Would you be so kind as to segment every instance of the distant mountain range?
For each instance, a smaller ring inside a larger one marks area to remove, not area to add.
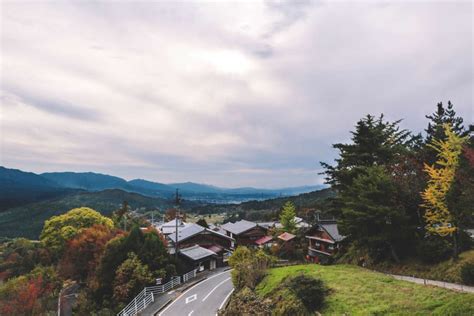
[[[232,202],[236,203],[253,200],[261,200],[297,194],[296,192],[306,192],[318,190],[319,186],[281,189],[273,190],[266,189],[246,188],[227,189],[208,185],[189,182],[168,184],[158,183],[140,179],[128,181],[114,176],[92,173],[79,173],[67,172],[38,174],[0,167],[0,237],[19,237],[38,238],[45,220],[52,216],[62,214],[71,209],[77,207],[85,206],[93,208],[106,215],[119,208],[123,201],[127,201],[131,208],[140,213],[157,210],[163,211],[174,206],[173,196],[177,187],[183,197],[182,208],[191,212],[200,213],[208,208],[214,210],[213,206],[206,203],[213,202],[220,202],[220,206],[216,205],[218,212],[234,211],[236,205],[228,205]],[[262,205],[269,206],[270,201]],[[277,203],[284,199],[280,197]]]
[[[124,191],[138,193],[146,196],[172,199],[176,189],[178,188],[183,199],[216,203],[233,203],[252,200],[261,200],[281,196],[290,196],[321,189],[325,187],[320,185],[277,189],[263,189],[247,187],[243,188],[222,188],[210,185],[190,182],[166,184],[139,179],[128,181],[114,176],[90,172],[81,173],[69,172],[58,172],[38,174],[0,167],[0,210],[4,210],[15,206],[83,191],[94,192],[110,189],[119,189]]]

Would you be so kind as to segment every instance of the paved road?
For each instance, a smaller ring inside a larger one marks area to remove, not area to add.
[[[190,288],[183,293],[162,311],[157,315],[162,316],[215,316],[217,312],[224,304],[229,297],[233,290],[233,285],[231,279],[230,270],[228,271],[222,272],[210,277]]]

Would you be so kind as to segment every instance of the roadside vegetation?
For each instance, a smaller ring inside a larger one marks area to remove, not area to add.
[[[261,302],[265,302],[269,305],[274,307],[276,312],[271,315],[292,315],[291,311],[301,307],[305,302],[292,292],[288,282],[295,276],[303,276],[320,281],[327,289],[324,302],[318,310],[324,315],[457,315],[469,315],[474,309],[474,294],[460,293],[454,291],[396,280],[388,276],[351,265],[342,265],[324,266],[312,265],[300,265],[270,269],[268,274],[256,288],[256,292]],[[315,314],[305,307],[304,313]]]
[[[2,243],[0,249],[0,315],[45,315],[56,311],[60,292],[65,284],[79,284],[77,304],[74,312],[80,315],[114,315],[147,285],[153,284],[156,278],[166,279],[180,271],[180,263],[167,253],[165,239],[153,229],[142,230],[138,227],[142,224],[141,219],[131,216],[128,205],[124,204],[122,208],[113,213],[112,218],[106,217],[91,208],[78,208],[61,215],[53,217],[45,222],[39,242],[35,242],[25,239],[16,239]]]

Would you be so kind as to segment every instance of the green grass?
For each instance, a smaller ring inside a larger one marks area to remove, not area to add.
[[[379,271],[385,271],[393,274],[414,276],[418,277],[455,283],[462,283],[461,275],[460,271],[462,266],[467,263],[474,263],[474,250],[469,250],[460,254],[458,260],[451,259],[435,264],[425,264],[415,260],[407,260],[399,264],[389,263],[382,263],[374,266],[373,268]]]
[[[345,265],[324,266],[311,264],[312,265],[301,265],[271,269],[266,277],[257,287],[257,293],[263,297],[270,297],[279,290],[278,285],[288,276],[303,273],[323,280],[330,290],[325,306],[321,312],[324,315],[459,315],[473,315],[474,307],[474,294],[460,293],[440,288],[420,285],[403,281],[396,280],[390,277],[355,266]]]

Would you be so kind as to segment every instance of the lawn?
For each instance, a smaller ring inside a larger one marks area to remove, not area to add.
[[[321,312],[324,315],[459,315],[474,315],[474,294],[460,293],[440,288],[425,286],[397,280],[379,273],[370,271],[356,266],[346,265],[339,265],[325,266],[310,264],[285,267],[271,269],[266,277],[257,287],[257,293],[261,296],[271,297],[278,290],[278,286],[285,277],[302,273],[322,279],[331,291]]]

